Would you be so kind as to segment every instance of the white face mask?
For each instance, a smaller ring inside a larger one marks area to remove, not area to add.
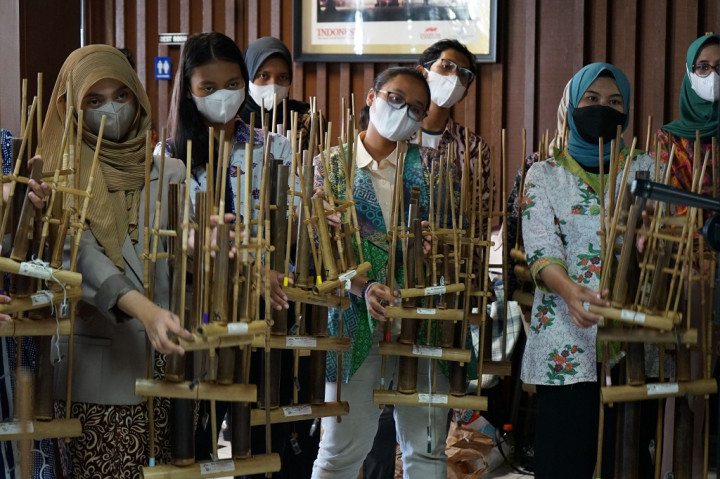
[[[127,133],[136,115],[136,106],[134,102],[121,103],[117,102],[109,102],[96,109],[88,109],[83,112],[83,122],[96,136],[99,132],[103,114],[106,116],[106,120],[103,134],[103,138],[115,142],[119,142]]]
[[[715,102],[720,100],[720,75],[712,71],[707,77],[701,77],[692,72],[688,71],[688,75],[691,82],[691,87],[700,98],[709,102]]]
[[[407,114],[407,105],[399,109],[395,109],[388,104],[385,100],[375,95],[374,101],[369,113],[369,120],[381,136],[392,141],[403,141],[408,139],[420,128],[421,122],[411,119]]]
[[[245,98],[245,88],[235,90],[231,90],[225,89],[219,90],[205,97],[199,97],[193,94],[193,99],[198,110],[205,119],[211,123],[221,124],[225,124],[232,120],[237,114]]]
[[[452,106],[460,100],[466,91],[466,87],[460,82],[458,75],[443,75],[433,71],[426,69],[427,75],[427,82],[430,88],[432,102],[441,107],[448,108]]]
[[[250,96],[258,106],[263,106],[267,110],[271,110],[273,107],[273,99],[276,94],[277,104],[281,104],[283,99],[287,97],[289,92],[289,86],[282,86],[275,83],[264,85],[257,85],[250,81],[249,86],[249,92]]]

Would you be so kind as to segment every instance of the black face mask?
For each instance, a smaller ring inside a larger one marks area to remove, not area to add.
[[[624,125],[627,115],[618,111],[612,107],[599,105],[593,105],[574,109],[572,113],[575,126],[582,139],[588,142],[597,144],[601,136],[606,143],[615,138],[618,125]]]

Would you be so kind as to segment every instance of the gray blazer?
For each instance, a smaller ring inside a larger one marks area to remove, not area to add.
[[[132,289],[143,292],[143,236],[145,193],[143,189],[139,211],[139,238],[134,246],[127,235],[122,250],[126,271],[121,271],[105,254],[103,249],[89,229],[83,232],[78,255],[77,269],[83,276],[83,298],[78,307],[74,330],[72,401],[108,405],[130,405],[140,403],[144,398],[134,395],[135,379],[146,376],[146,335],[143,325],[138,319],[129,317],[117,308],[117,300]],[[168,183],[183,183],[186,169],[180,160],[166,157],[163,181],[163,198],[161,210],[161,227],[167,225],[168,208],[167,195]],[[161,258],[155,265],[154,302],[164,308],[169,308],[170,276],[167,260]],[[63,336],[60,340],[60,354],[64,359],[56,365],[55,384],[56,399],[66,399],[68,338]],[[158,184],[159,162],[156,158],[151,171],[150,194],[150,225],[154,225],[155,207]],[[157,251],[166,252],[166,241],[162,237]],[[69,248],[66,248],[66,264],[69,260]]]

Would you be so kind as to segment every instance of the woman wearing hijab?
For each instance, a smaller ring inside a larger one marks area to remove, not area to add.
[[[718,132],[718,102],[720,98],[720,34],[707,34],[693,41],[687,52],[686,69],[681,88],[679,106],[680,118],[662,126],[657,137],[662,146],[663,161],[667,162],[673,145],[676,149],[672,167],[672,180],[675,187],[690,190],[692,183],[694,161],[703,161],[706,153],[711,149],[713,136]],[[712,172],[709,168],[703,180],[703,194],[712,194]],[[694,159],[696,133],[700,134],[700,148],[701,158]],[[678,206],[677,211],[682,214],[687,208],[683,206]]]
[[[584,303],[608,307],[608,291],[598,292],[601,261],[600,240],[596,233],[600,229],[599,184],[600,165],[606,174],[620,174],[625,162],[632,161],[630,178],[634,178],[637,170],[654,170],[652,159],[643,153],[628,159],[628,148],[621,147],[619,171],[610,172],[609,140],[605,145],[603,158],[599,158],[598,138],[614,138],[617,125],[627,128],[631,89],[626,76],[615,66],[604,63],[594,63],[584,67],[572,78],[569,89],[568,115],[569,135],[567,148],[554,150],[553,157],[534,164],[527,173],[522,204],[523,234],[528,262],[536,287],[529,334],[523,358],[521,378],[525,383],[537,385],[537,406],[535,436],[534,472],[537,478],[575,477],[583,479],[592,477],[595,468],[600,386],[597,379],[596,331],[602,316],[585,311]]]
[[[84,110],[82,154],[83,161],[78,175],[81,190],[87,186],[102,115],[107,116],[93,188],[93,197],[87,212],[87,229],[83,232],[76,269],[83,275],[83,298],[74,329],[72,404],[71,415],[81,421],[83,434],[70,442],[70,475],[75,478],[141,477],[141,466],[148,464],[148,411],[145,399],[134,394],[135,380],[146,375],[146,336],[159,353],[183,353],[183,349],[169,340],[170,333],[192,341],[192,335],[180,326],[178,318],[167,309],[169,298],[169,277],[166,260],[158,260],[155,272],[155,296],[152,301],[143,294],[143,243],[145,164],[145,137],[151,123],[150,102],[135,72],[119,50],[105,45],[92,45],[73,51],[64,63],[53,91],[43,129],[46,175],[60,166],[62,159],[61,145],[67,106]],[[155,400],[155,415],[157,435],[155,449],[159,462],[169,462],[169,438],[167,432],[167,401]],[[67,375],[67,337],[60,339],[61,360],[56,367],[56,395],[64,400]],[[162,191],[167,193],[169,183],[184,181],[184,167],[180,161],[166,159]],[[157,198],[158,161],[152,164],[150,198]],[[154,357],[156,373],[162,368],[165,356]],[[167,219],[167,201],[163,201],[162,220]],[[73,89],[67,92],[69,78]],[[68,406],[61,402],[60,409]]]
[[[293,63],[291,55],[285,44],[276,38],[267,36],[260,38],[250,43],[244,54],[250,80],[248,87],[249,95],[240,112],[240,118],[249,124],[251,113],[255,113],[256,126],[260,126],[261,114],[268,116],[272,122],[273,102],[276,98],[275,125],[282,125],[284,121],[287,130],[291,129],[291,112],[297,112],[299,116],[298,127],[301,130],[305,149],[310,126],[309,104],[301,101],[289,99],[289,93],[292,80],[292,69]],[[288,118],[284,119],[283,99],[287,99]],[[265,111],[261,112],[261,103]],[[286,135],[285,131],[277,132]]]

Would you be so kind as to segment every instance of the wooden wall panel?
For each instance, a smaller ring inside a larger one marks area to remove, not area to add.
[[[626,134],[626,142],[635,132],[644,140],[648,114],[652,114],[655,128],[677,116],[679,89],[683,77],[685,52],[690,42],[705,31],[720,26],[720,8],[716,0],[524,0],[498,3],[498,63],[479,65],[477,79],[464,102],[453,111],[455,119],[479,132],[499,155],[501,128],[507,127],[510,176],[521,160],[521,130],[527,128],[529,152],[536,148],[539,135],[547,129],[554,133],[557,105],[565,83],[581,65],[595,61],[608,61],[616,64],[626,72],[633,86],[631,131]],[[268,35],[277,36],[292,49],[293,33],[293,0],[150,0],[143,2],[89,0],[92,5],[88,10],[90,42],[107,42],[132,49],[139,63],[138,70],[151,98],[156,127],[165,126],[171,87],[170,82],[154,81],[154,57],[170,55],[175,72],[179,61],[180,47],[161,47],[157,46],[157,34],[164,31],[193,33],[210,30],[221,31],[233,37],[243,51],[251,40]],[[299,63],[293,67],[293,97],[305,100],[314,95],[327,118],[339,126],[339,98],[355,94],[356,109],[361,107],[375,75],[390,65],[385,63]]]

